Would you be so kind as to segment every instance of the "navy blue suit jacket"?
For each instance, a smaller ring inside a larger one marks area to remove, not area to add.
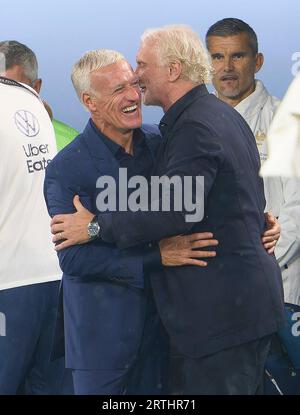
[[[160,314],[172,340],[180,351],[192,357],[200,357],[259,338],[277,331],[283,323],[283,297],[281,275],[275,257],[267,253],[262,244],[261,237],[265,227],[264,211],[265,205],[262,179],[258,176],[260,161],[254,137],[247,123],[234,109],[219,100],[202,85],[194,88],[172,106],[162,119],[160,127],[164,137],[154,174],[170,176],[204,176],[205,191],[203,221],[196,223],[185,221],[186,210],[165,212],[122,212],[99,217],[103,240],[116,242],[122,248],[151,241],[156,241],[168,236],[183,233],[211,231],[219,242],[216,257],[209,260],[209,265],[205,269],[194,266],[176,267],[165,267],[163,271],[152,273],[152,285]]]
[[[122,369],[128,367],[133,360],[138,350],[145,321],[145,303],[143,260],[144,248],[118,250],[114,244],[107,244],[97,239],[87,244],[67,248],[58,253],[60,265],[63,272],[62,286],[63,290],[65,345],[66,367],[78,369]],[[109,175],[117,179],[119,166],[112,153],[93,129],[89,121],[84,131],[55,157],[46,169],[44,191],[47,207],[50,215],[74,212],[73,197],[78,194],[83,205],[96,214],[96,198],[99,191],[96,187],[96,180],[103,175]],[[146,142],[153,157],[160,138],[158,128],[145,126]],[[62,348],[63,334],[63,326],[60,318],[57,328],[55,342],[56,353]]]

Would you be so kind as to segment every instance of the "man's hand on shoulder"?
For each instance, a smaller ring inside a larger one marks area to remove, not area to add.
[[[51,222],[51,231],[53,235],[52,241],[56,244],[55,248],[57,252],[58,251],[76,244],[82,244],[90,241],[90,238],[88,234],[87,227],[88,223],[94,218],[94,214],[90,212],[82,205],[80,201],[79,196],[76,195],[73,200],[74,205],[76,209],[76,212],[72,214],[62,214],[54,216]]]

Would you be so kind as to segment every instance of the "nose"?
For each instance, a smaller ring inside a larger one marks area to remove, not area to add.
[[[133,101],[138,101],[140,98],[141,94],[140,87],[137,85],[132,85],[134,86],[129,86],[127,90],[127,94],[126,96],[128,100]]]
[[[233,70],[234,70],[234,65],[233,61],[230,57],[226,57],[228,58],[225,58],[224,65],[224,70],[225,72],[229,72]]]
[[[141,71],[142,73],[141,68],[139,64],[137,64],[135,71],[134,71],[137,76],[140,77],[141,75]]]

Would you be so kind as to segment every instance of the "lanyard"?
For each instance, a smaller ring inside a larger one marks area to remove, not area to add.
[[[8,78],[0,76],[0,83],[7,85],[15,86],[20,87],[27,90],[28,91],[32,93],[35,97],[39,99],[39,98],[36,93],[22,84],[18,82]]]

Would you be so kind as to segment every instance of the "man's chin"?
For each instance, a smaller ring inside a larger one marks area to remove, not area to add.
[[[230,90],[225,91],[221,91],[221,95],[223,95],[225,97],[229,99],[233,99],[233,100],[238,98],[240,95],[240,91],[238,90]]]
[[[129,129],[133,130],[136,129],[140,128],[142,124],[142,120],[134,122],[130,125]]]

